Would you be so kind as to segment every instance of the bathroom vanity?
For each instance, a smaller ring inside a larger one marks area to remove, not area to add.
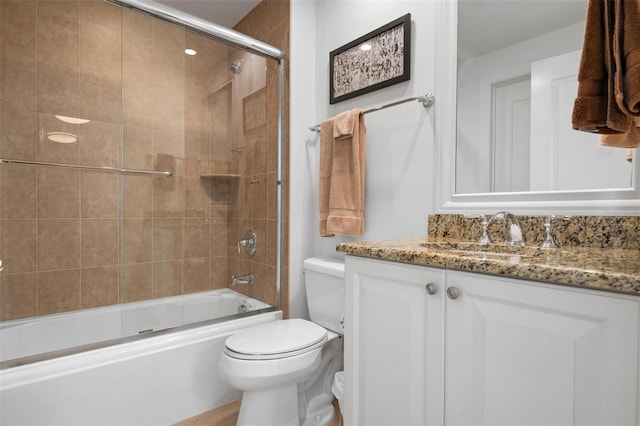
[[[640,250],[634,249],[602,249],[575,247],[547,250],[534,245],[513,249],[496,243],[483,249],[476,244],[457,241],[440,241],[431,233],[429,239],[342,243],[336,249],[346,254],[345,372],[345,424],[460,425],[533,424],[611,424],[640,425],[639,417]]]

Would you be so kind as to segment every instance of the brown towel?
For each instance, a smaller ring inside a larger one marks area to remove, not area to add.
[[[640,27],[640,0],[589,0],[583,48],[578,78],[579,82],[577,99],[575,100],[572,120],[574,129],[602,134],[601,141],[603,145],[627,148],[640,145],[639,132],[635,129],[633,117],[640,115]]]
[[[364,231],[364,182],[365,134],[364,116],[362,110],[354,109],[337,115],[334,119],[325,120],[321,125],[320,174],[319,202],[320,206],[320,235],[328,237],[338,234],[351,235],[361,235]]]
[[[619,0],[615,2],[616,8],[616,14],[614,32],[614,58],[616,66],[615,83],[615,94],[617,103],[622,112],[629,116],[640,117],[640,0]]]
[[[640,15],[640,0],[620,0],[615,2],[615,18],[614,29],[613,58],[615,62],[614,89],[616,104],[625,115],[635,119],[631,121],[628,132],[621,134],[601,135],[601,145],[624,148],[635,148],[640,146]]]
[[[630,126],[629,131],[625,133],[613,134],[605,134],[601,135],[601,145],[611,147],[631,149],[636,148],[640,146],[640,119],[635,119]]]

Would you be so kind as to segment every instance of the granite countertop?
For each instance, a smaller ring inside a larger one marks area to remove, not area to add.
[[[541,249],[535,246],[515,248],[498,244],[483,248],[473,243],[463,243],[456,241],[417,239],[400,239],[396,240],[342,243],[338,244],[336,250],[342,253],[384,260],[503,276],[559,284],[563,284],[636,295],[640,296],[640,251],[632,249],[619,249],[584,247],[574,247],[554,249]],[[503,251],[498,255],[494,251]]]

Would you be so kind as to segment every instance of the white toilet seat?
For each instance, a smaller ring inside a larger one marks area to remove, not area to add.
[[[224,353],[230,357],[245,360],[271,360],[287,358],[309,352],[324,345],[328,338],[327,330],[317,324],[301,319],[288,319],[257,326],[238,333],[226,339]]]

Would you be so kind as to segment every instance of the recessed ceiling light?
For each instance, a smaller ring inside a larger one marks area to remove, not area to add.
[[[189,49],[185,49],[185,54],[192,56],[196,55],[197,53],[197,51],[193,49],[187,48]]]
[[[47,139],[54,142],[66,144],[74,143],[78,141],[78,136],[74,134],[65,132],[47,132]]]
[[[89,122],[90,122],[90,120],[60,115],[53,115],[59,120],[67,123],[74,124],[85,124]]]
[[[368,51],[372,49],[372,45],[368,43],[365,43],[360,46],[360,50],[364,51]]]

